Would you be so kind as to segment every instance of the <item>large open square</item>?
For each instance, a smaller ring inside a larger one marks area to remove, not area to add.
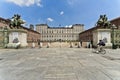
[[[42,49],[34,48],[30,48],[26,49],[0,49],[0,80],[120,80],[120,53],[119,55],[120,49],[115,50],[109,49],[107,49],[107,53],[105,55],[92,53],[91,50],[92,49],[80,48],[40,48]]]

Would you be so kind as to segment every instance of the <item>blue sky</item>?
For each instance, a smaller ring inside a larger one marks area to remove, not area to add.
[[[6,18],[10,18],[15,14],[20,14],[22,19],[24,19],[26,21],[26,25],[33,24],[33,25],[47,23],[49,26],[54,27],[58,27],[60,24],[63,28],[63,26],[69,26],[75,24],[83,24],[85,25],[85,29],[88,29],[94,26],[96,22],[101,14],[106,14],[109,20],[119,17],[120,17],[120,0],[0,0],[0,17]]]

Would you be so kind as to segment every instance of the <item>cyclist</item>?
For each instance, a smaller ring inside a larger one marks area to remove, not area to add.
[[[96,45],[98,45],[98,49],[100,52],[103,48],[104,45],[105,47],[105,42],[103,40],[99,40],[99,43]]]

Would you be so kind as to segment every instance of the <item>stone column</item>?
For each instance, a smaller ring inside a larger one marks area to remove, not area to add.
[[[81,43],[79,41],[78,43],[78,48],[80,48],[81,47]]]
[[[5,27],[3,32],[4,36],[4,41],[3,39],[4,43],[3,42],[5,49],[7,47],[8,41],[9,40],[8,35],[8,31],[7,27]]]
[[[73,44],[74,43],[70,42],[70,48],[73,48]]]
[[[50,47],[50,43],[48,42],[47,44],[47,48],[49,48]]]

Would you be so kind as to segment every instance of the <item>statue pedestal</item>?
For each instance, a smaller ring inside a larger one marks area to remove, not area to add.
[[[20,47],[26,47],[28,45],[27,42],[27,31],[26,31],[22,29],[13,29],[9,30],[9,44],[16,43],[20,42],[18,43],[20,43]]]
[[[105,42],[106,45],[104,46],[108,47],[112,47],[111,38],[111,30],[109,29],[98,29],[94,31],[93,32],[93,44],[94,46],[98,44],[96,43],[99,43],[99,39],[100,40],[106,41]]]

